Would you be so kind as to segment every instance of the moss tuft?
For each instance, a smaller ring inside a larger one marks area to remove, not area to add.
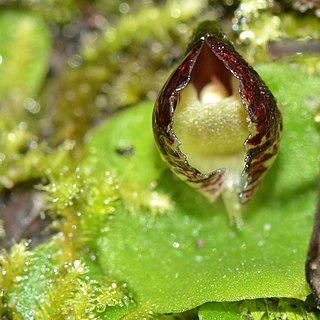
[[[51,285],[48,291],[45,303],[41,305],[36,317],[40,319],[66,319],[71,316],[74,319],[100,319],[99,314],[105,312],[109,306],[113,307],[118,306],[122,307],[129,304],[130,299],[124,292],[124,288],[116,283],[104,277],[100,277],[98,281],[87,276],[89,269],[84,262],[75,259],[72,263],[64,263],[59,272],[58,276]]]
[[[4,316],[6,312],[6,308],[8,303],[6,296],[10,290],[14,290],[16,288],[16,284],[20,281],[22,271],[25,265],[25,262],[28,256],[32,255],[32,252],[27,251],[28,243],[29,242],[21,243],[15,245],[11,248],[10,253],[3,251],[0,255],[0,316]]]
[[[53,216],[61,218],[55,226],[58,230],[62,231],[66,241],[70,244],[74,243],[77,248],[81,248],[86,245],[94,246],[95,241],[105,230],[107,221],[111,219],[115,211],[116,205],[119,198],[119,186],[116,178],[111,172],[106,171],[101,175],[96,176],[92,174],[94,168],[93,164],[84,164],[74,169],[68,168],[57,177],[52,177],[48,185],[41,187],[41,189],[47,192],[48,202],[48,208]]]

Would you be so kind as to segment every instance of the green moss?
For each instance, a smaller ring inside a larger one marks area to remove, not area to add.
[[[159,6],[158,7],[146,5],[141,6],[138,11],[137,11],[132,14],[123,15],[115,28],[106,28],[104,35],[104,38],[99,41],[99,45],[104,51],[111,52],[118,52],[128,47],[129,44],[140,45],[144,43],[148,39],[156,39],[162,43],[169,39],[168,34],[179,24],[195,16],[205,5],[205,1],[198,1],[196,2],[188,0],[178,4],[175,2],[166,2]],[[92,52],[88,46],[86,53],[86,55],[94,57]],[[163,28],[159,28],[159,25],[163,25]]]
[[[80,9],[76,1],[74,0],[62,1],[64,0],[22,0],[22,5],[32,10],[40,16],[41,16],[50,22],[61,23],[66,23],[76,16],[80,14]]]
[[[39,178],[46,176],[45,171],[59,163],[66,160],[62,154],[61,149],[55,153],[47,147],[47,143],[41,143],[38,134],[40,127],[38,118],[41,106],[35,97],[40,90],[48,70],[48,60],[51,48],[51,38],[47,26],[42,19],[27,11],[8,10],[0,12],[0,88],[0,96],[1,100],[0,107],[1,114],[0,125],[0,188],[12,188],[15,184],[30,179]]]
[[[70,317],[77,319],[100,319],[99,315],[103,313],[110,307],[123,307],[129,304],[130,299],[123,291],[123,287],[115,282],[111,283],[109,279],[101,276],[97,280],[84,275],[89,273],[89,269],[84,262],[75,259],[73,263],[65,263],[58,276],[48,290],[46,300],[37,313],[37,318],[46,319],[64,319]]]
[[[48,206],[54,217],[62,218],[61,222],[55,226],[63,233],[66,240],[73,244],[76,248],[80,249],[87,244],[94,249],[96,240],[105,232],[106,224],[113,216],[119,196],[118,186],[116,177],[108,171],[97,175],[93,173],[95,163],[90,161],[90,165],[85,163],[80,167],[75,168],[77,169],[68,168],[60,174],[58,178],[52,177],[50,184],[42,187],[41,189],[47,191],[48,201]]]
[[[0,317],[5,316],[7,313],[8,304],[11,304],[7,300],[7,295],[10,290],[14,290],[17,286],[17,284],[21,279],[20,275],[22,271],[25,264],[26,259],[30,256],[30,252],[26,251],[29,244],[19,243],[21,244],[16,244],[11,248],[10,253],[2,252],[0,256]]]
[[[21,111],[17,109],[19,116],[23,110],[23,101],[28,97],[33,97],[41,87],[48,68],[48,60],[51,47],[51,41],[48,27],[41,18],[30,12],[7,10],[9,11],[0,11],[0,72],[0,86],[1,108],[8,108],[12,113],[12,103],[19,106]],[[32,108],[29,112],[34,112],[38,109]],[[8,98],[11,105],[6,105]]]
[[[110,113],[122,107],[139,102],[147,97],[155,98],[159,89],[165,80],[166,73],[162,71],[172,68],[171,62],[183,51],[182,47],[185,43],[185,39],[191,32],[193,24],[189,26],[185,22],[192,21],[205,5],[205,1],[187,1],[182,4],[168,1],[158,6],[150,5],[142,5],[137,8],[108,21],[108,20],[94,32],[85,31],[86,36],[81,37],[81,47],[78,54],[68,57],[68,66],[61,75],[50,81],[42,96],[43,103],[49,105],[47,116],[53,128],[60,128],[55,132],[53,142],[58,144],[66,138],[80,142],[93,121],[101,116],[102,112]],[[54,94],[55,100],[50,99]]]
[[[127,310],[132,302],[124,285],[105,276],[101,272],[97,273],[97,269],[90,261],[86,262],[74,258],[76,251],[69,255],[70,251],[66,249],[67,244],[63,237],[59,236],[54,238],[49,242],[41,245],[31,252],[26,250],[24,244],[16,245],[9,255],[1,257],[1,275],[0,282],[2,286],[1,296],[3,303],[1,311],[3,315],[9,315],[14,319],[63,319],[70,316],[76,319],[100,319],[100,317],[109,313],[109,308],[116,308],[117,313],[120,314]]]
[[[262,62],[269,59],[268,50],[269,41],[278,41],[291,39],[296,40],[298,39],[305,40],[312,38],[319,39],[319,18],[312,14],[300,14],[292,11],[288,12],[285,8],[285,4],[280,3],[278,9],[274,3],[266,0],[262,1],[244,0],[240,2],[238,9],[235,12],[234,23],[232,29],[236,35],[235,42],[239,45],[239,49],[249,62]]]
[[[46,178],[65,166],[71,159],[68,148],[62,146],[54,150],[50,149],[43,143],[39,147],[35,141],[36,147],[27,151],[19,152],[19,150],[11,150],[12,145],[8,144],[11,149],[10,151],[6,151],[6,146],[2,148],[3,153],[0,153],[3,157],[0,161],[1,165],[0,170],[0,190],[4,188],[10,189],[14,187],[16,184],[33,179],[39,181]],[[31,141],[29,145],[24,147],[27,148],[35,142]],[[8,136],[12,136],[13,131],[8,132]],[[17,140],[22,136],[16,136]],[[30,137],[29,132],[25,135]],[[6,133],[2,132],[2,136]]]
[[[6,297],[8,302],[7,305],[7,310],[15,317],[21,317],[21,319],[34,319],[37,310],[44,302],[48,287],[51,285],[53,278],[58,269],[55,258],[57,255],[57,246],[55,246],[55,240],[53,240],[49,246],[42,245],[32,252],[24,262],[23,268],[20,272],[16,284],[11,288]]]

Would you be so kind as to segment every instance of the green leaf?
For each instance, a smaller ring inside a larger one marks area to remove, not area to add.
[[[145,103],[123,112],[96,130],[88,143],[88,157],[97,159],[97,172],[113,168],[119,173],[119,188],[124,200],[124,205],[120,206],[113,221],[108,224],[108,233],[97,241],[99,262],[104,271],[121,281],[126,282],[130,290],[135,293],[135,299],[142,304],[149,303],[152,311],[160,313],[179,312],[193,308],[209,301],[230,301],[274,297],[286,297],[304,299],[310,292],[304,276],[304,262],[315,209],[315,190],[318,167],[319,137],[315,119],[317,111],[310,102],[319,99],[320,76],[311,76],[289,64],[275,63],[269,66],[260,66],[259,71],[277,98],[284,117],[284,132],[279,156],[255,198],[245,209],[244,217],[245,225],[241,232],[230,227],[225,210],[220,202],[211,204],[204,198],[175,177],[167,170],[163,172],[163,166],[152,141],[151,126],[152,103]],[[134,214],[126,206],[127,190],[137,190],[144,188],[145,192],[156,193],[159,197],[153,197],[149,207],[145,206]],[[130,155],[121,155],[115,151],[119,147],[131,147],[134,153]],[[154,216],[153,205],[160,209],[164,202],[167,209]]]
[[[275,319],[302,320],[306,319],[310,320],[314,320],[318,319],[317,315],[306,310],[305,303],[312,308],[314,308],[308,301],[304,302],[292,299],[259,299],[255,300],[249,300],[238,302],[209,303],[199,307],[199,320],[237,320],[242,319],[244,320],[249,319],[260,320]]]
[[[107,168],[113,168],[125,182],[134,184],[138,187],[145,187],[149,188],[150,183],[155,179],[159,179],[161,174],[166,167],[157,152],[154,142],[151,123],[152,111],[153,106],[151,102],[146,102],[121,112],[115,116],[103,126],[96,129],[93,136],[87,146],[87,151],[90,158],[94,157],[97,162],[97,166],[103,170]]]
[[[199,319],[202,320],[239,320],[240,312],[239,303],[236,303],[223,302],[219,303],[209,303],[204,305],[199,308]]]

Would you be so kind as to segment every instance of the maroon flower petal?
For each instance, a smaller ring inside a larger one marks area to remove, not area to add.
[[[180,143],[173,130],[173,123],[174,113],[179,101],[182,90],[192,81],[198,92],[209,81],[212,70],[218,75],[228,90],[230,75],[238,79],[240,83],[239,93],[244,107],[250,119],[249,128],[250,133],[244,144],[246,155],[244,169],[242,173],[242,185],[239,196],[241,202],[245,203],[252,198],[266,172],[274,161],[278,150],[282,127],[282,118],[280,112],[277,108],[275,99],[268,88],[259,76],[235,50],[233,46],[220,31],[214,22],[204,22],[199,27],[193,37],[188,53],[182,62],[169,78],[162,89],[156,102],[153,115],[153,126],[155,140],[162,155],[174,173],[212,200],[220,193],[223,183],[225,168],[220,168],[208,174],[204,174],[188,164],[186,155],[181,152],[179,148]]]

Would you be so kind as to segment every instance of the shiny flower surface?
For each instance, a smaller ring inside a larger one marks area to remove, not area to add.
[[[186,57],[169,78],[162,89],[155,104],[153,119],[154,136],[161,154],[173,172],[212,201],[221,194],[232,221],[241,224],[241,205],[249,201],[257,190],[261,181],[277,155],[282,128],[282,118],[272,94],[259,76],[235,50],[232,45],[213,22],[205,21],[199,25],[188,48]]]

